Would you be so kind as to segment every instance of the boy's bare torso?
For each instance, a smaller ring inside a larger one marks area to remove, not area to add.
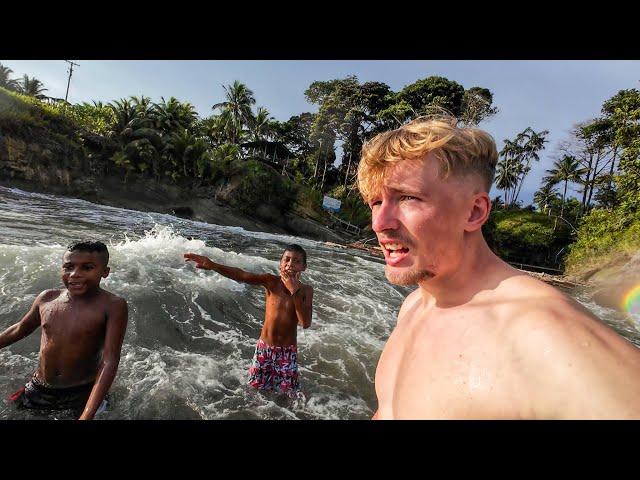
[[[266,288],[266,293],[265,320],[261,331],[260,338],[269,345],[276,346],[284,346],[295,345],[297,342],[297,332],[298,320],[295,309],[294,302],[294,296],[300,296],[304,301],[309,292],[310,286],[302,284],[297,292],[293,296],[289,291],[277,275],[273,277]]]
[[[88,298],[70,298],[66,290],[48,290],[39,306],[39,312],[42,328],[39,365],[37,375],[41,380],[54,387],[67,387],[90,383],[95,380],[101,358],[101,354],[104,344],[109,303],[119,298],[101,289]]]

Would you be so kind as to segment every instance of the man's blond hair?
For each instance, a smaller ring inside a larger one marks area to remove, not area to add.
[[[474,127],[458,126],[456,118],[446,115],[434,115],[427,117],[421,117],[396,129],[379,134],[371,139],[363,145],[362,154],[357,173],[359,190],[365,201],[369,201],[372,195],[380,189],[387,167],[403,160],[421,159],[432,151],[439,162],[439,169],[442,179],[451,176],[463,176],[476,173],[482,179],[484,188],[489,192],[494,176],[498,155],[494,139],[486,132]]]

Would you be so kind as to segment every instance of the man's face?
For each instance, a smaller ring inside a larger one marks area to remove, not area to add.
[[[109,273],[109,268],[104,263],[104,258],[97,252],[75,251],[72,252],[66,251],[63,257],[63,263],[61,273],[61,278],[70,295],[75,296],[79,296],[96,289],[99,285],[102,278],[106,278]]]
[[[285,251],[281,259],[280,264],[280,269],[281,273],[295,273],[304,271],[306,267],[302,253],[289,251]]]
[[[430,153],[422,160],[406,160],[389,167],[381,190],[374,195],[369,202],[372,212],[372,225],[385,256],[385,275],[391,283],[402,285],[412,285],[455,270],[461,258],[463,246],[464,225],[469,217],[469,199],[474,194],[468,180],[450,177],[444,180],[438,176],[439,170],[438,162]]]

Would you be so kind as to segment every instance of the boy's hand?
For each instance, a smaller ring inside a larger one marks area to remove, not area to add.
[[[196,268],[205,269],[210,269],[212,261],[208,257],[191,253],[186,253],[182,256],[184,256],[185,261],[194,261]]]
[[[301,272],[297,272],[282,270],[281,273],[281,277],[282,281],[285,286],[289,291],[291,295],[294,295],[300,288],[302,284],[299,279]]]

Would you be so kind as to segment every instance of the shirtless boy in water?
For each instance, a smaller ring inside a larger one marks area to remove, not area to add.
[[[27,408],[62,410],[72,409],[81,414],[79,420],[91,420],[101,405],[116,375],[128,317],[127,304],[125,300],[100,288],[101,279],[108,276],[110,269],[108,265],[109,254],[106,246],[101,242],[78,242],[70,245],[64,254],[61,275],[65,288],[45,290],[37,296],[31,308],[22,320],[0,333],[0,349],[12,344],[30,334],[42,325],[42,332],[38,367],[30,381],[9,398]]]
[[[311,325],[313,288],[300,282],[300,273],[306,269],[306,252],[298,244],[287,245],[280,261],[280,276],[265,273],[257,274],[215,263],[207,257],[190,253],[184,253],[185,261],[194,261],[197,268],[215,271],[235,281],[262,286],[266,289],[266,302],[265,319],[249,372],[250,376],[249,384],[258,390],[273,390],[291,394],[300,390],[297,360],[297,325],[307,328]]]

